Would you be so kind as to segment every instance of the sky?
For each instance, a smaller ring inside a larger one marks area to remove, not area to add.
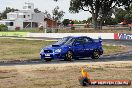
[[[9,7],[21,10],[25,2],[30,2],[34,3],[35,8],[37,8],[43,12],[46,10],[51,14],[52,14],[52,10],[57,6],[59,6],[61,10],[62,10],[66,13],[65,14],[63,18],[64,19],[71,19],[76,20],[74,19],[79,20],[85,20],[89,17],[91,17],[91,14],[89,12],[81,11],[79,12],[81,13],[74,14],[69,12],[70,0],[59,0],[59,2],[55,2],[52,0],[0,0],[0,12],[1,12],[7,7]]]

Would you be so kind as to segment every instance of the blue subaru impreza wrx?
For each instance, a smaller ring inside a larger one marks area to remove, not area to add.
[[[96,41],[93,39],[89,37],[83,36],[78,37],[68,36],[70,37],[65,37],[61,39],[57,42],[54,44],[46,47],[41,50],[40,55],[40,56],[42,60],[51,61],[53,59],[63,59],[69,61],[71,61],[73,59],[77,59],[81,58],[90,57],[93,59],[99,59],[100,55],[104,54],[103,53],[102,42],[101,38],[97,41]]]

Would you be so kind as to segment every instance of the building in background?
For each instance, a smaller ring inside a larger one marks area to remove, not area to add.
[[[44,22],[46,22],[47,26],[47,28],[57,28],[58,27],[58,23],[54,20],[53,20],[50,18],[44,18]]]
[[[43,12],[37,13],[34,12],[34,4],[32,3],[25,3],[25,5],[24,5],[22,10],[8,13],[7,15],[7,19],[4,19],[0,21],[0,24],[3,24],[8,26],[8,30],[15,30],[17,28],[21,29],[30,28],[36,28],[40,26],[38,25],[43,25],[44,28],[48,27],[47,26],[47,22],[43,20],[48,17],[46,17],[46,16]]]

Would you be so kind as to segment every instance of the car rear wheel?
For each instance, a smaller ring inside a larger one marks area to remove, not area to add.
[[[93,59],[99,59],[100,58],[99,51],[98,50],[94,50],[93,55],[90,57]]]
[[[74,55],[72,51],[68,51],[65,56],[65,60],[67,61],[71,61],[73,59]]]

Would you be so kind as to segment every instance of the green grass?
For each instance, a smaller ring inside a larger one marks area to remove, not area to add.
[[[31,41],[27,40],[23,40],[9,39],[0,39],[0,60],[20,60],[39,59],[39,53],[41,49],[41,48],[53,43],[52,41],[48,41],[44,42],[46,41],[34,40],[36,41],[30,40]]]
[[[106,55],[113,54],[117,54],[122,52],[126,52],[127,50],[127,48],[120,46],[115,46],[103,45],[104,53]]]
[[[22,29],[17,31],[15,30],[9,30],[5,32],[25,32],[38,33],[44,33],[46,31],[42,30],[41,30],[33,28],[34,29]]]
[[[46,46],[54,43],[53,41],[37,40],[25,40],[21,39],[23,40],[11,39],[4,38],[0,39],[0,58],[1,62],[3,60],[32,60],[39,59],[39,53],[41,49],[42,48]],[[104,45],[103,48],[104,46],[104,50],[106,55],[113,54],[125,51],[126,49],[124,47],[112,46],[108,46]]]

